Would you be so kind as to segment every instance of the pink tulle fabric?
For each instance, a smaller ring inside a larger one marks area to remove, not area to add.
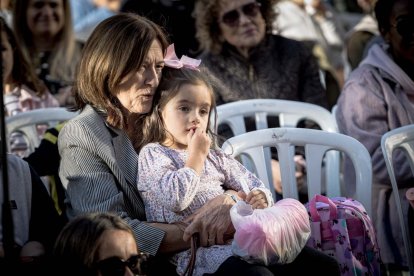
[[[233,206],[230,212],[231,218],[236,231],[232,245],[232,249],[234,254],[241,257],[247,261],[253,263],[258,263],[266,265],[271,264],[284,264],[292,262],[301,251],[309,238],[311,232],[309,218],[307,211],[303,204],[296,200],[290,198],[280,200],[274,205],[265,209],[258,209],[252,210],[251,206],[242,201]]]

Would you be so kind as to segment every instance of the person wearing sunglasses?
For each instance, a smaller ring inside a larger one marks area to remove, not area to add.
[[[115,214],[106,212],[96,212],[78,216],[72,220],[63,228],[56,241],[53,252],[53,257],[54,265],[60,273],[55,275],[79,275],[113,276],[136,275],[146,275],[148,266],[151,260],[147,253],[140,252],[137,246],[132,228],[121,218]]]
[[[327,108],[328,104],[327,95],[321,84],[318,65],[310,50],[301,42],[286,38],[276,34],[272,34],[272,23],[275,22],[276,15],[273,8],[277,1],[273,0],[198,0],[192,15],[196,18],[196,35],[203,53],[199,57],[203,61],[202,66],[207,67],[210,72],[217,80],[216,99],[217,105],[241,100],[262,98],[290,100],[311,103]],[[274,187],[280,195],[282,191],[279,164],[275,153],[272,162],[272,171],[274,178]],[[303,184],[306,177],[304,170],[303,162],[297,162],[297,183]],[[219,126],[218,135],[228,138],[234,135],[227,126]],[[276,117],[270,117],[268,123],[270,127],[277,127],[279,123]],[[254,120],[249,118],[246,125],[248,130],[254,130]],[[305,122],[301,127],[316,127],[312,124]],[[298,151],[298,157],[302,156]]]
[[[380,44],[374,44],[368,52],[367,56],[351,74],[346,82],[339,98],[336,116],[340,131],[355,138],[365,145],[371,154],[373,169],[373,215],[372,219],[375,224],[382,260],[389,270],[389,275],[393,275],[394,269],[399,271],[406,270],[408,265],[401,236],[401,230],[395,204],[394,197],[381,148],[381,138],[386,132],[405,125],[414,124],[414,2],[410,0],[378,0],[375,7],[375,15],[377,19],[380,32],[384,42]],[[406,190],[413,186],[414,181],[408,161],[401,153],[394,157],[394,166],[401,195],[404,195]],[[347,191],[354,192],[354,180],[353,169],[350,165],[350,161],[346,158],[345,163],[344,179]],[[413,219],[409,214],[410,205],[406,197],[401,196],[405,218],[409,220]]]

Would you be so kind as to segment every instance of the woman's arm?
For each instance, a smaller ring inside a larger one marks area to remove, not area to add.
[[[235,230],[232,224],[230,216],[230,209],[236,203],[228,196],[223,194],[216,197],[207,202],[185,221],[190,224],[185,229],[183,238],[187,242],[194,233],[199,233],[200,237],[200,246],[210,246],[213,244],[208,242],[209,239],[214,241],[215,244],[224,244],[229,239],[233,237]]]
[[[189,248],[190,246],[189,240],[184,241],[183,237],[185,228],[186,228],[185,223],[170,223],[172,224],[164,223],[147,223],[152,226],[160,229],[164,231],[165,233],[164,237],[159,248],[159,253],[165,254],[172,253],[185,250]]]
[[[344,88],[338,101],[337,118],[338,125],[340,132],[352,136],[364,145],[371,154],[373,174],[376,180],[386,184],[390,182],[381,147],[381,141],[382,135],[390,130],[393,118],[390,114],[398,113],[399,110],[405,110],[395,98],[392,91],[388,91],[384,90],[387,84],[378,83],[375,77],[367,71],[364,72],[360,70],[351,76]],[[406,180],[412,177],[410,166],[402,152],[395,153],[394,162],[399,165],[396,172],[398,180]],[[404,120],[401,115],[398,120]]]
[[[147,215],[148,217],[148,210],[163,208],[173,212],[179,212],[185,210],[193,201],[198,191],[200,177],[194,169],[184,166],[184,161],[177,156],[174,161],[169,150],[157,144],[149,144],[141,149],[138,160],[138,179],[137,185],[138,189],[146,203]],[[151,214],[147,219],[164,222],[164,216],[156,218],[156,214]],[[154,205],[149,209],[148,205]]]
[[[86,114],[82,113],[79,117],[66,123],[59,135],[58,143],[61,159],[59,173],[62,183],[66,189],[67,199],[69,203],[67,210],[70,218],[79,214],[98,211],[107,212],[115,212],[120,216],[131,226],[134,231],[140,250],[156,255],[165,234],[163,230],[142,222],[145,218],[145,209],[140,207],[139,202],[130,202],[136,206],[127,206],[127,200],[131,201],[130,195],[136,187],[131,187],[130,191],[120,190],[118,181],[126,181],[126,175],[122,175],[119,166],[121,162],[115,156],[111,133],[106,128],[103,122],[98,121],[96,117],[89,116],[87,121],[81,121]],[[117,140],[122,147],[127,147],[128,140]],[[135,168],[131,173],[136,174]],[[136,163],[136,159],[129,161]],[[122,155],[125,159],[129,156]],[[93,121],[93,127],[89,124]],[[131,144],[131,152],[134,152]],[[118,172],[116,176],[113,171]]]

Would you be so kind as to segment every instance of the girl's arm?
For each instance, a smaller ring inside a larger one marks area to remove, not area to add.
[[[257,189],[261,191],[265,194],[268,206],[272,206],[274,202],[271,191],[265,187],[264,183],[245,167],[241,163],[231,156],[225,153],[221,150],[217,150],[217,160],[219,168],[221,168],[225,178],[224,186],[228,189],[231,189],[237,191],[243,191],[247,196],[250,191]]]
[[[178,212],[186,209],[193,200],[198,190],[200,177],[194,169],[184,166],[184,162],[177,156],[175,157],[171,156],[171,152],[167,152],[167,149],[157,144],[149,144],[142,149],[139,155],[138,166],[138,189],[144,199],[147,203],[164,207],[174,212]]]

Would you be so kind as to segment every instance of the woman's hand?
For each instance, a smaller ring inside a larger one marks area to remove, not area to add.
[[[230,209],[235,203],[228,195],[219,195],[209,201],[205,204],[186,220],[190,225],[185,229],[183,239],[186,241],[190,240],[191,236],[195,233],[199,233],[200,239],[200,245],[205,247],[214,245],[215,244],[225,244],[226,240],[233,238],[235,230],[232,224],[229,211]]]

